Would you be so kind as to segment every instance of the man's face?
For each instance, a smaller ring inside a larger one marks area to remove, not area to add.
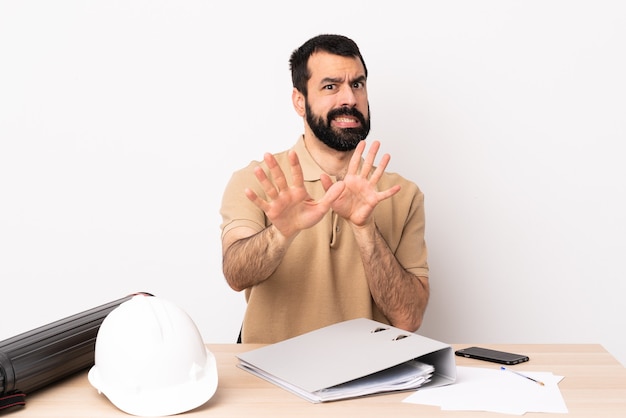
[[[359,58],[339,56],[319,51],[311,56],[308,63],[311,77],[308,83],[308,94],[305,105],[306,121],[316,137],[326,145],[336,150],[347,151],[354,149],[359,142],[367,137],[370,129],[369,107],[367,97],[365,71]]]

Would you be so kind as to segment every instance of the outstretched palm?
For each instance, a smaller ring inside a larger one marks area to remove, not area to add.
[[[361,165],[361,159],[365,146],[365,141],[361,141],[357,147],[350,161],[347,173],[343,180],[345,186],[341,194],[331,205],[332,209],[340,216],[358,226],[362,226],[368,223],[374,210],[378,203],[394,195],[401,189],[399,185],[383,191],[378,191],[377,184],[385,170],[390,159],[388,154],[383,155],[378,166],[374,168],[374,160],[381,145],[378,141],[374,141],[366,157]]]
[[[316,201],[311,197],[305,188],[302,171],[297,155],[294,151],[290,151],[288,155],[293,179],[293,183],[290,187],[282,170],[272,154],[265,154],[264,159],[273,178],[273,183],[259,166],[255,170],[255,174],[266,195],[266,200],[260,197],[250,189],[246,189],[246,196],[258,207],[263,210],[268,218],[285,237],[291,237],[301,230],[309,228],[318,223],[328,211],[332,203],[340,194],[344,188],[343,182],[338,182],[327,188],[326,193],[320,200]]]

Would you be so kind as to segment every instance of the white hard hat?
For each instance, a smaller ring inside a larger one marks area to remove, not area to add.
[[[207,402],[216,391],[218,378],[215,359],[212,353],[207,349],[195,324],[185,312],[170,302],[153,296],[138,295],[121,304],[107,315],[98,331],[95,348],[95,364],[87,375],[91,384],[121,410],[129,414],[141,416],[165,416],[189,411]]]

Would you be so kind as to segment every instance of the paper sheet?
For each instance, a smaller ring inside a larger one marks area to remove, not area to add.
[[[319,396],[320,400],[327,401],[357,397],[378,393],[416,389],[430,380],[434,370],[433,366],[413,360],[393,367],[389,369],[336,386],[315,392],[314,395]]]
[[[510,372],[496,368],[479,368],[457,366],[457,381],[453,384],[435,388],[423,388],[408,397],[402,402],[440,406],[442,410],[460,410],[487,411],[519,415],[529,412],[568,413],[567,408],[557,384],[564,378],[548,372],[531,372],[523,371],[523,374],[543,382],[544,386]]]

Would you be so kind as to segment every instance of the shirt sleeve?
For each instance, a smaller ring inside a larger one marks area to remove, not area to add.
[[[220,212],[222,217],[221,232],[222,237],[231,230],[240,227],[246,227],[261,231],[267,226],[267,222],[264,212],[247,198],[244,191],[247,188],[253,189],[256,193],[263,197],[264,195],[254,174],[253,169],[259,163],[251,163],[248,167],[234,172],[229,181],[224,191]]]

